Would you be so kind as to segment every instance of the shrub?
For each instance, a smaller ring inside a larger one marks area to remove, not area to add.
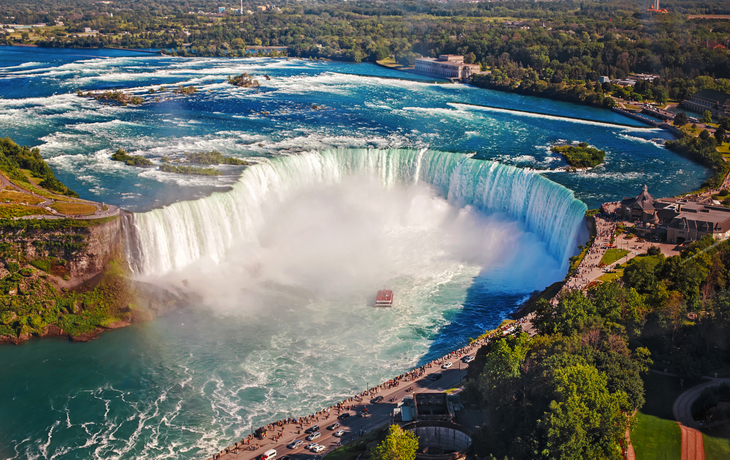
[[[7,262],[6,265],[7,269],[12,273],[13,273],[17,272],[20,268],[20,266],[18,263],[14,262]]]

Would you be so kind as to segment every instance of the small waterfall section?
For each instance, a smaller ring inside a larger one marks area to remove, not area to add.
[[[564,265],[571,254],[587,206],[575,198],[572,191],[531,171],[484,160],[474,160],[467,155],[428,150],[396,149],[334,149],[265,160],[244,170],[240,179],[229,192],[217,193],[199,200],[179,202],[163,208],[136,215],[125,223],[129,226],[127,252],[131,267],[137,274],[158,275],[183,268],[204,257],[220,262],[233,241],[257,241],[257,231],[264,222],[262,210],[267,200],[284,200],[313,183],[336,184],[348,175],[368,174],[378,178],[385,187],[401,184],[427,183],[451,203],[460,207],[470,205],[486,213],[504,212],[546,243],[551,254]]]

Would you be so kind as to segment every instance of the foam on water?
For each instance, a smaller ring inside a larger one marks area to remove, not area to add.
[[[530,172],[486,161],[473,160],[466,156],[422,150],[325,150],[324,151],[280,158],[248,168],[232,191],[191,202],[183,202],[136,216],[141,259],[132,261],[134,268],[142,274],[159,274],[182,269],[204,257],[220,262],[234,240],[252,241],[263,222],[262,207],[273,196],[280,200],[288,199],[304,187],[314,184],[339,182],[348,175],[365,174],[378,178],[386,188],[398,183],[417,184],[422,181],[430,185],[451,202],[461,207],[470,205],[486,212],[504,212],[523,223],[547,243],[553,256],[565,264],[586,206],[573,198],[571,192]]]

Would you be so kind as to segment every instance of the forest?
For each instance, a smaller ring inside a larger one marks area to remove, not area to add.
[[[151,1],[122,0],[109,3],[63,0],[37,2],[1,0],[0,13],[4,21],[25,24],[45,23],[50,27],[0,35],[0,44],[21,43],[55,47],[114,47],[158,49],[170,54],[189,56],[253,56],[250,46],[275,46],[284,48],[267,52],[314,59],[342,60],[351,62],[374,61],[390,56],[407,63],[417,56],[434,56],[447,53],[460,54],[489,72],[474,81],[477,85],[534,94],[547,93],[552,97],[598,105],[610,105],[604,96],[620,90],[595,84],[601,75],[622,79],[633,73],[649,73],[660,77],[626,96],[633,100],[680,100],[701,89],[730,90],[730,56],[725,48],[730,38],[730,21],[719,19],[692,18],[690,14],[730,14],[730,3],[717,1],[694,2],[678,1],[662,2],[669,14],[647,13],[648,2],[611,1],[591,2],[543,2],[421,3],[409,1],[386,3],[368,1],[342,2],[283,3],[277,9],[255,10],[258,4],[244,3],[244,11],[253,10],[251,14],[234,14],[235,3],[221,3],[227,12],[219,15],[209,3],[190,1]],[[82,33],[86,27],[99,33]]]
[[[644,378],[651,368],[665,368],[691,384],[730,362],[730,286],[727,282],[730,265],[730,244],[705,237],[691,245],[679,255],[667,258],[656,247],[626,263],[621,280],[595,285],[584,295],[580,290],[563,293],[556,307],[541,299],[537,304],[535,324],[538,334],[531,338],[525,334],[493,341],[481,349],[469,370],[468,399],[485,408],[492,423],[480,431],[475,440],[476,453],[480,458],[517,459],[553,458],[592,458],[619,459],[626,429],[635,423],[633,413],[644,405],[646,396]]]

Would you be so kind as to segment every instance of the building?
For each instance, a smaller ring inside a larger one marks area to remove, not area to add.
[[[689,241],[695,241],[707,235],[712,235],[715,240],[724,240],[730,238],[730,208],[720,206],[692,203],[678,203],[676,207],[677,213],[667,225],[667,242],[673,244],[680,244]]]
[[[599,83],[603,84],[604,83],[610,83],[610,78],[607,76],[600,76],[599,79]]]
[[[648,191],[648,187],[644,184],[643,190],[638,196],[633,198],[629,197],[624,198],[621,202],[621,213],[623,218],[629,221],[640,221],[644,223],[650,222],[655,223],[657,216],[657,211],[655,207],[655,201]]]
[[[419,73],[443,77],[443,78],[467,80],[472,75],[480,72],[482,68],[477,64],[468,64],[464,62],[464,57],[460,55],[441,55],[437,58],[420,58],[415,60],[415,71]]]
[[[689,100],[683,100],[682,105],[688,109],[700,113],[704,113],[705,110],[709,110],[712,114],[712,116],[717,118],[730,116],[730,95],[712,90],[702,90],[692,95],[694,96]]]
[[[414,405],[415,417],[417,421],[454,421],[454,408],[452,403],[450,402],[446,393],[414,393]]]
[[[226,9],[225,7],[218,7],[218,13],[224,13]]]
[[[730,208],[713,204],[710,198],[696,197],[654,199],[649,193],[646,184],[641,193],[636,197],[624,198],[621,202],[621,214],[624,219],[635,222],[640,222],[646,226],[642,231],[662,235],[666,234],[666,242],[672,244],[680,244],[697,240],[707,235],[711,235],[715,240],[724,240],[730,238]]]
[[[714,49],[723,50],[727,50],[727,47],[720,43],[715,41],[707,41],[706,44],[706,48],[709,49],[716,50]]]

